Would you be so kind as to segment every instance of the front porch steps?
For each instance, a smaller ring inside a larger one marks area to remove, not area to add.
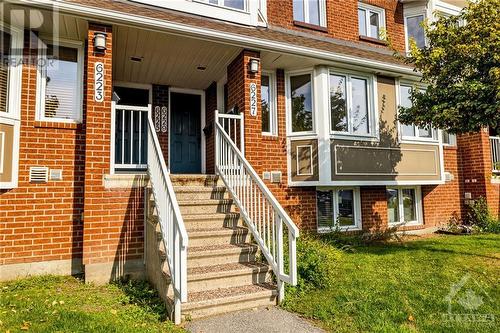
[[[182,317],[192,319],[261,306],[275,305],[277,300],[276,286],[271,283],[271,268],[265,263],[258,262],[258,246],[252,243],[251,234],[236,211],[230,196],[223,184],[215,175],[171,175],[174,188],[189,238],[187,279],[188,283],[188,302],[182,304]],[[161,241],[161,231],[157,228],[159,235],[159,255],[162,260],[166,259],[165,249]],[[170,280],[166,263],[163,272],[166,282]]]

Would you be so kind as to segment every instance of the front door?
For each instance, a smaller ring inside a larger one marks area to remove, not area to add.
[[[172,173],[201,173],[201,95],[178,93],[171,93],[170,98],[171,125],[170,146],[170,168]]]

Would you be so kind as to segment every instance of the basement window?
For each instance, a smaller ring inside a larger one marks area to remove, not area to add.
[[[422,224],[421,211],[421,196],[420,187],[388,187],[386,190],[388,217],[388,224],[393,226],[396,225],[417,225]]]
[[[318,231],[326,232],[335,230],[337,228],[344,230],[361,230],[361,216],[360,195],[359,188],[335,188],[333,189],[321,189],[317,191],[317,215]]]

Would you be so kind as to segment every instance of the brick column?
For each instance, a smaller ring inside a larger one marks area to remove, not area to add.
[[[168,111],[166,115],[163,114],[162,109],[168,109],[169,87],[164,85],[152,85],[152,99],[153,115],[152,113],[153,120],[156,115],[157,110],[159,112],[160,122],[162,117],[167,116],[168,120]],[[169,159],[168,154],[168,148],[169,144],[168,137],[169,124],[167,124],[167,131],[162,133],[161,128],[157,134],[164,158],[167,165],[168,166]],[[159,110],[155,109],[159,107]]]
[[[227,74],[228,108],[230,109],[237,105],[239,110],[244,116],[245,155],[257,172],[260,172],[261,161],[260,156],[261,130],[261,112],[260,97],[261,75],[261,64],[258,72],[254,74],[249,72],[249,65],[250,59],[255,58],[260,60],[260,53],[255,51],[243,50],[233,61],[228,67]],[[251,83],[257,83],[257,115],[252,117],[250,114],[250,94],[249,89]]]
[[[85,126],[86,130],[85,147],[85,161],[83,243],[83,258],[86,280],[98,283],[104,283],[124,275],[142,271],[143,236],[143,188],[105,189],[103,179],[110,171],[111,125],[112,101],[112,27],[89,23],[86,72],[87,73]],[[94,101],[94,67],[96,62],[102,62],[105,68],[104,91],[105,100],[99,103]],[[94,53],[93,40],[95,31],[107,32],[107,49],[105,54]]]
[[[382,186],[372,186],[370,187],[361,187],[360,191],[361,201],[362,227],[364,231],[376,232],[385,230],[388,226],[387,205],[386,192],[386,188]]]

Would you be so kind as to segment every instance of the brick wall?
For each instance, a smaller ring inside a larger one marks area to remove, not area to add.
[[[206,133],[204,133],[206,140],[206,174],[215,174],[215,130],[213,126],[215,119],[215,110],[217,110],[217,85],[215,81],[205,90],[205,119]]]
[[[260,58],[258,53],[244,50],[228,67],[228,83],[228,107],[232,108],[236,104],[244,115],[245,129],[245,155],[259,175],[264,171],[281,171],[283,175],[281,184],[266,182],[267,185],[297,225],[306,229],[316,229],[316,209],[315,188],[305,187],[288,187],[286,143],[286,121],[284,73],[282,69],[277,71],[277,96],[278,136],[274,137],[262,136],[262,129],[261,109],[259,104],[256,117],[250,116],[249,95],[249,82],[255,82],[259,88],[261,73],[254,74],[248,73],[248,63],[251,57]],[[260,100],[260,91],[258,91],[258,100]]]
[[[92,40],[94,31],[107,31],[107,50],[105,55],[94,54],[92,42],[88,47],[88,60],[87,64],[88,82],[86,97],[87,101],[85,153],[84,232],[83,257],[87,280],[100,280],[99,274],[92,269],[92,264],[102,264],[111,270],[111,277],[115,278],[124,273],[126,261],[141,258],[143,250],[143,188],[131,189],[108,190],[103,187],[103,176],[110,173],[111,110],[112,74],[112,31],[111,27],[89,24],[88,40]],[[102,61],[105,65],[105,100],[102,104],[93,101],[93,69],[96,61]]]
[[[168,86],[163,85],[159,85],[153,84],[152,87],[152,102],[153,118],[156,112],[160,112],[160,120],[161,118],[161,112],[162,108],[166,108],[168,111],[168,103],[169,93]],[[168,130],[165,132],[159,131],[156,129],[159,142],[162,149],[163,155],[168,167],[168,160],[169,162],[168,155]],[[167,123],[167,128],[169,128],[168,125]]]
[[[294,24],[293,15],[293,0],[269,0],[267,10],[269,24],[289,29],[325,36],[383,47],[378,43],[360,41],[358,23],[357,0],[345,0],[341,1],[333,0],[326,0],[327,6],[327,31],[323,31],[302,27]],[[403,13],[403,6],[399,1],[387,0],[365,0],[363,2],[386,9],[385,10],[387,32],[394,46],[397,50],[404,51],[405,47]]]
[[[10,190],[0,190],[0,265],[27,263],[40,261],[71,260],[81,261],[82,253],[82,220],[84,173],[85,144],[83,127],[71,124],[40,122],[35,120],[36,96],[36,50],[29,50],[30,34],[26,32],[24,57],[29,61],[23,66],[22,77],[19,176],[18,188]],[[45,184],[37,184],[29,183],[29,170],[30,166],[46,166],[52,169],[62,169],[63,181],[50,181]]]
[[[386,186],[374,186],[372,187],[361,187],[360,190],[361,203],[362,225],[363,231],[373,231],[371,232],[381,231],[387,228],[387,224],[388,218],[387,213]]]

